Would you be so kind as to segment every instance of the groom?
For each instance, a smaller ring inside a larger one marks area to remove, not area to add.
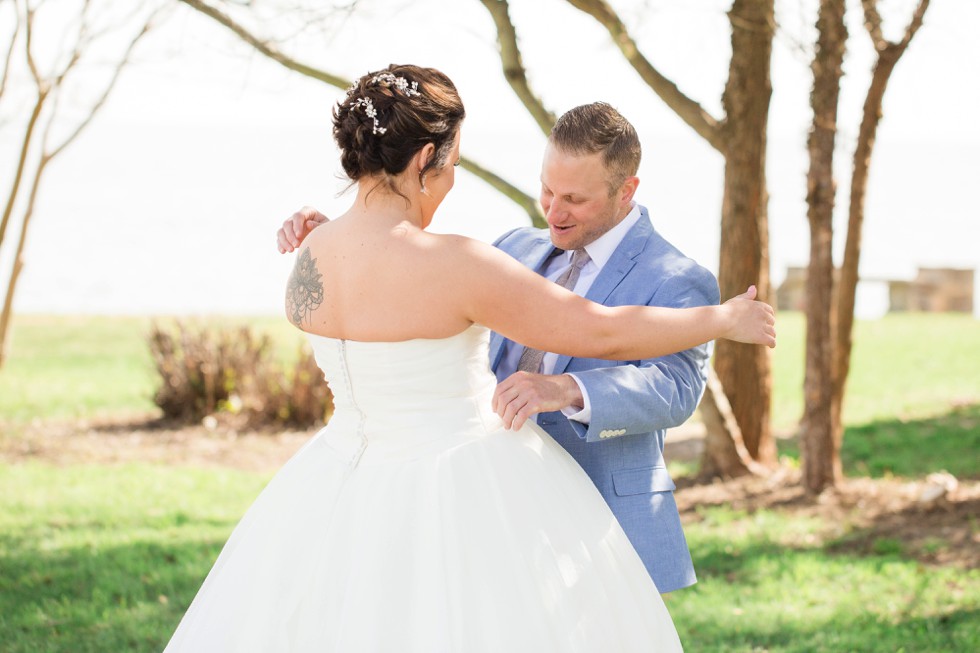
[[[581,464],[609,505],[662,593],[693,585],[696,579],[673,494],[674,487],[663,457],[665,429],[682,424],[695,410],[705,387],[704,369],[710,353],[707,345],[661,358],[623,362],[576,358],[528,350],[494,332],[490,341],[490,362],[498,380],[493,406],[506,425],[518,427],[531,416]],[[548,139],[542,169],[540,198],[549,229],[519,228],[504,235],[494,244],[533,270],[587,298],[606,305],[648,305],[684,307],[719,303],[719,290],[714,276],[678,251],[654,230],[646,209],[634,203],[641,149],[634,127],[607,103],[595,103],[574,108],[559,118]],[[280,251],[292,251],[312,228],[326,219],[313,209],[305,209],[288,219],[278,233]]]

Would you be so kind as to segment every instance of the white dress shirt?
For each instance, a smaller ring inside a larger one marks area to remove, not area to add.
[[[641,215],[639,207],[635,202],[630,212],[614,227],[584,248],[591,258],[582,268],[578,279],[572,291],[581,296],[585,296],[600,273],[628,232],[636,223]],[[591,418],[591,407],[587,391],[580,381],[573,373],[568,373],[579,386],[583,397],[583,407],[580,411],[570,406],[562,409],[562,413],[568,418],[587,425]],[[542,271],[543,276],[554,282],[571,263],[572,251],[566,251],[549,260]],[[542,359],[541,374],[552,374],[558,358],[558,354],[546,353]],[[517,361],[523,351],[523,346],[511,347],[507,354],[508,359],[513,358],[511,369],[517,370]]]

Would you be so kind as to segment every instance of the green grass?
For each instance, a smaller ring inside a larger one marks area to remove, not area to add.
[[[5,653],[160,652],[204,578],[228,533],[269,477],[262,474],[143,465],[58,468],[41,464],[0,465],[0,642]],[[795,519],[773,509],[748,514],[724,506],[699,509],[700,520],[685,527],[700,579],[697,586],[672,594],[668,605],[688,651],[800,652],[843,651],[980,651],[980,569],[928,568],[903,555],[901,542],[882,537],[867,555],[835,551],[833,540],[823,545],[815,534],[828,528],[816,519]]]
[[[868,476],[878,478],[892,476],[921,477],[935,471],[944,470],[959,478],[980,479],[980,465],[978,455],[980,448],[980,402],[973,404],[954,408],[945,414],[914,420],[884,419],[845,429],[840,457],[847,476]],[[799,448],[796,440],[782,440],[778,442],[779,455],[785,459],[799,460]]]
[[[891,419],[909,420],[946,414],[954,406],[980,403],[980,321],[967,314],[891,314],[880,320],[856,322],[851,369],[847,385],[843,417],[845,424],[856,425]],[[805,318],[800,312],[781,312],[777,317],[778,344],[773,353],[773,425],[776,430],[793,429],[802,415],[805,342]]]
[[[0,373],[0,420],[23,422],[35,418],[70,418],[153,411],[151,398],[157,382],[145,340],[151,324],[151,318],[42,316],[16,316],[8,364]],[[980,347],[980,322],[969,316],[953,314],[894,314],[877,321],[857,322],[854,355],[843,417],[849,426],[890,419],[911,420],[946,414],[954,404],[980,404],[980,374],[976,362]],[[778,315],[779,346],[773,351],[773,426],[778,431],[793,430],[802,414],[805,324],[801,313],[784,311]],[[303,337],[282,317],[210,318],[206,323],[229,325],[249,324],[272,337],[284,359],[293,356]]]
[[[151,399],[158,383],[146,339],[154,320],[147,317],[85,317],[28,315],[15,317],[7,364],[0,372],[0,420],[16,424],[36,418],[93,418],[130,413],[144,413],[156,410]],[[286,320],[274,317],[222,318],[186,321],[193,323],[233,326],[247,324],[271,336],[283,358],[293,357],[303,338]],[[172,323],[172,318],[160,318],[160,324]]]
[[[808,537],[822,525],[764,509],[749,515],[724,507],[701,510],[702,521],[684,526],[693,557],[697,562],[699,584],[671,595],[668,605],[688,651],[761,651],[795,653],[831,651],[891,652],[980,650],[980,569],[929,568],[902,556],[900,542],[884,539],[877,541],[870,555],[832,553],[831,544],[805,544],[820,538]]]
[[[265,483],[265,476],[231,471],[198,470],[142,465],[118,467],[84,466],[57,468],[39,464],[0,465],[0,647],[6,653],[70,652],[75,653],[161,651],[232,528]]]
[[[142,318],[15,316],[7,363],[0,373],[0,418],[13,421],[22,421],[37,417],[93,417],[108,413],[147,411],[154,409],[151,400],[155,379],[151,360],[143,337],[149,328],[149,320]]]
[[[0,644],[4,653],[161,651],[235,523],[269,478],[262,474],[147,465],[55,467],[41,463],[0,464]],[[980,651],[980,570],[924,566],[904,553],[904,542],[883,536],[859,552],[815,536],[829,525],[770,509],[748,514],[724,506],[700,510],[700,520],[685,527],[701,582],[671,597],[669,607],[688,651]],[[980,351],[980,324],[971,318],[951,315],[897,315],[859,325],[845,414],[847,426],[842,457],[849,474],[920,476],[941,468],[965,478],[979,478],[976,453],[980,445],[980,378],[973,353]],[[150,410],[155,378],[144,340],[151,321],[141,318],[18,317],[8,367],[0,372],[0,420],[12,425],[36,418],[92,417]],[[803,322],[800,314],[779,315],[780,346],[773,352],[775,428],[792,429],[802,410]],[[283,319],[225,319],[224,324],[248,323],[273,335],[282,357],[289,357],[301,339]],[[795,456],[791,443],[781,442],[781,455]],[[923,546],[940,551],[946,544],[937,538]]]

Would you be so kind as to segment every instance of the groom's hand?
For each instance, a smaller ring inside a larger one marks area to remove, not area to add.
[[[277,233],[277,247],[281,253],[293,252],[314,228],[329,221],[329,219],[312,207],[305,206],[285,221]]]
[[[544,375],[518,371],[498,384],[493,397],[492,408],[501,418],[506,428],[517,430],[532,416],[539,413],[556,411],[571,406],[581,408],[584,402],[578,383],[567,374],[557,375]]]

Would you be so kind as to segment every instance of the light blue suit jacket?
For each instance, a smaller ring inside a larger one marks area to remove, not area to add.
[[[679,425],[692,415],[702,397],[705,381],[704,367],[711,352],[707,345],[660,358],[622,362],[559,356],[553,374],[574,372],[589,394],[592,412],[590,425],[568,420],[560,411],[540,414],[537,422],[581,464],[611,508],[662,593],[693,585],[697,580],[673,495],[675,486],[666,468],[663,456],[665,429]],[[718,304],[719,288],[713,275],[677,250],[654,230],[644,207],[640,216],[595,280],[585,297],[606,305],[650,305],[676,307]],[[546,230],[520,228],[503,235],[495,245],[538,273],[554,249]],[[490,364],[500,380],[514,371],[498,369],[505,338],[494,332],[490,342]]]

